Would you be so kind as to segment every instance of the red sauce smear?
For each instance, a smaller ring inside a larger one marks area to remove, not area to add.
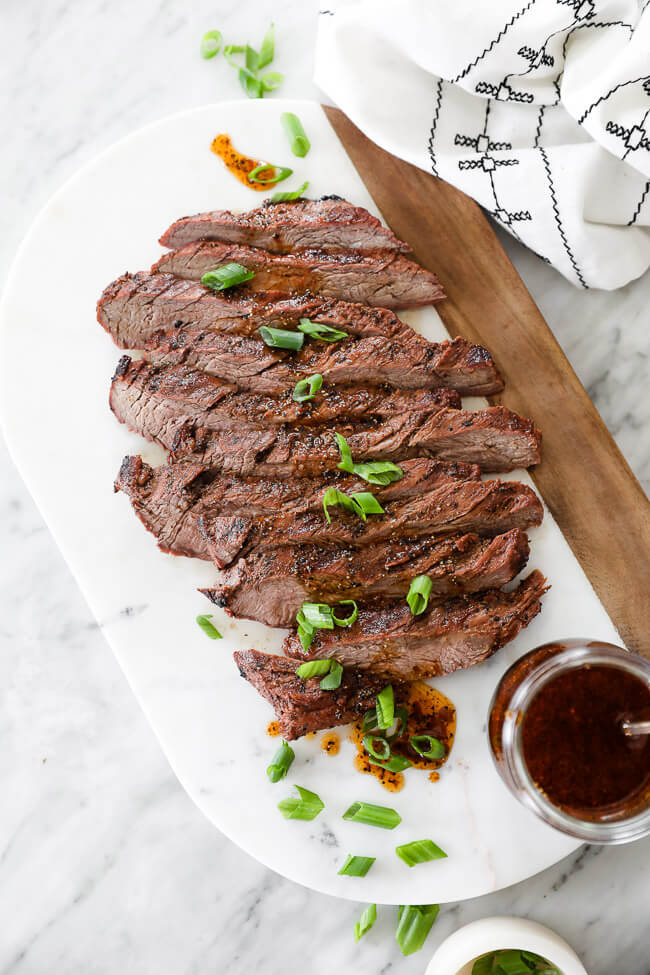
[[[258,183],[249,181],[248,174],[263,162],[236,151],[228,134],[218,134],[211,144],[211,151],[221,159],[232,174],[245,185],[254,190],[263,192],[275,186],[276,182]],[[260,178],[268,179],[274,175],[273,167],[263,170],[257,174]]]

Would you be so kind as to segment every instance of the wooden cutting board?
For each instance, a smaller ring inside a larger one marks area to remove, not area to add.
[[[543,461],[531,473],[539,490],[627,647],[650,659],[650,502],[633,474],[477,203],[452,186],[375,146],[339,109],[325,107],[326,114],[375,202],[395,233],[410,244],[419,263],[438,273],[448,298],[436,307],[449,332],[486,346],[493,353],[506,382],[505,391],[493,400],[534,419],[543,432]]]

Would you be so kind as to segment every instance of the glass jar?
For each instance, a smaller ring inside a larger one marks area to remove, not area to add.
[[[528,766],[549,768],[549,782],[555,778],[559,784],[563,757],[557,737],[562,727],[580,728],[581,714],[588,720],[588,699],[583,701],[583,710],[579,708],[580,697],[576,693],[576,708],[572,706],[570,696],[565,706],[559,690],[565,694],[584,677],[607,680],[609,674],[601,668],[613,668],[618,675],[609,677],[609,687],[613,689],[615,680],[628,688],[632,682],[637,700],[650,700],[650,661],[608,643],[574,639],[542,645],[515,662],[503,676],[492,699],[489,716],[489,741],[497,770],[516,798],[548,824],[565,833],[590,843],[610,844],[627,842],[650,834],[650,735],[624,739],[626,746],[637,751],[630,760],[641,771],[639,785],[628,794],[600,805],[551,801],[549,794],[552,790],[537,783]],[[602,788],[604,796],[609,774],[614,788],[620,787],[616,765],[608,747],[602,747],[602,767],[595,772],[601,779],[593,779],[595,788]],[[649,718],[644,707],[644,714],[621,712],[620,718]],[[577,761],[574,766],[576,784],[586,770]],[[566,763],[566,790],[572,789],[571,766]],[[554,722],[552,710],[541,711],[543,701],[556,708]],[[636,694],[637,684],[629,678],[642,682]],[[538,697],[544,687],[547,694]],[[542,716],[548,713],[546,726]],[[558,690],[553,704],[554,688]]]

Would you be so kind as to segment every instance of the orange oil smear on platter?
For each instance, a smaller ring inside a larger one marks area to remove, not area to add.
[[[339,753],[340,747],[340,739],[338,734],[334,732],[329,732],[324,735],[321,741],[321,747],[324,752],[329,755],[335,755]]]
[[[311,732],[306,733],[304,737],[308,739],[314,738],[316,735],[316,731],[311,731]]]
[[[407,727],[391,745],[391,753],[408,759],[416,769],[430,770],[429,780],[435,783],[439,778],[438,769],[447,761],[455,738],[456,722],[456,711],[452,702],[438,690],[422,682],[415,682],[402,689],[396,689],[396,708],[402,705],[406,707],[408,714]],[[404,774],[391,772],[371,763],[368,755],[363,746],[363,732],[360,720],[353,725],[350,737],[357,748],[354,764],[357,770],[375,776],[384,787],[393,792],[399,791],[404,786]],[[445,748],[445,755],[440,759],[423,758],[412,749],[409,742],[413,735],[428,734],[442,742]]]
[[[232,174],[245,185],[254,190],[264,192],[276,185],[272,182],[262,183],[250,182],[247,175],[260,165],[260,160],[246,156],[235,149],[229,136],[223,133],[216,136],[211,145],[211,151],[221,159]],[[266,179],[273,176],[273,168],[269,166],[269,170],[260,170],[259,177]]]
[[[279,737],[279,722],[274,720],[270,722],[267,728],[267,735],[271,737]]]

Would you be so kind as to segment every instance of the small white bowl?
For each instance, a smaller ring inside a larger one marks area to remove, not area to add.
[[[471,964],[479,957],[492,951],[503,949],[521,949],[541,955],[560,970],[563,975],[588,975],[578,957],[568,944],[553,931],[535,922],[515,917],[492,917],[473,922],[456,931],[442,943],[428,965],[425,975],[471,975]]]

